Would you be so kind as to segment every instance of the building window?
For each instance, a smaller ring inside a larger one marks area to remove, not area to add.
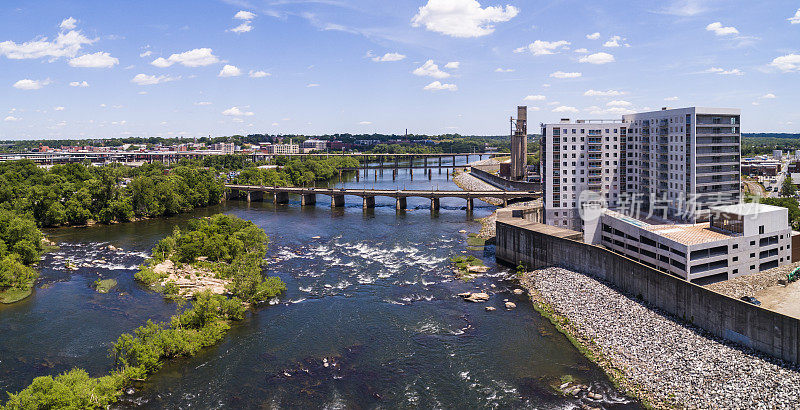
[[[765,230],[765,228],[762,224],[760,227],[759,225],[759,234],[764,234]]]

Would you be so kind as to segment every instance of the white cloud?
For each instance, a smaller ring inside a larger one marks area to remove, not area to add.
[[[579,62],[583,63],[598,64],[604,64],[614,62],[615,60],[614,56],[608,53],[602,52],[598,52],[600,53],[595,53],[590,55],[584,56],[579,59]]]
[[[173,54],[167,59],[161,57],[150,63],[153,65],[162,68],[170,66],[177,63],[189,67],[196,67],[212,65],[220,62],[219,58],[213,54],[212,48],[198,48],[181,53]]]
[[[233,116],[237,117],[244,116],[253,116],[254,114],[253,112],[247,111],[242,111],[238,106],[234,106],[230,108],[223,111],[222,114],[226,116]]]
[[[506,73],[513,72],[516,70],[512,69],[497,68],[496,70],[495,68],[495,72],[502,73]]]
[[[605,91],[589,89],[582,95],[586,96],[597,97],[606,97],[621,96],[627,93],[622,91],[616,90],[609,90]]]
[[[775,94],[771,93],[767,93],[758,98],[763,99],[773,99],[777,98]]]
[[[21,118],[9,115],[10,116],[5,117],[4,121],[9,122],[13,122],[20,121],[21,119]]]
[[[633,104],[627,101],[623,100],[615,100],[608,102],[606,105],[610,107],[628,107],[633,105]]]
[[[542,101],[546,99],[546,96],[542,95],[529,95],[525,97],[524,96],[524,101]]]
[[[599,32],[594,32],[596,33],[588,34],[587,33],[586,38],[592,40],[598,40],[600,37],[601,36]]]
[[[437,64],[435,64],[433,60],[427,60],[424,64],[413,71],[413,74],[420,76],[429,76],[435,78],[442,79],[450,77],[450,74],[446,72],[440,70]]]
[[[577,113],[580,111],[576,108],[571,106],[559,106],[552,110],[552,112],[561,113]]]
[[[139,85],[153,85],[166,82],[174,81],[180,78],[163,75],[159,76],[152,75],[148,75],[141,73],[135,76],[131,81],[132,82]]]
[[[0,42],[0,55],[3,55],[10,59],[36,59],[46,57],[53,59],[57,59],[63,57],[74,57],[84,44],[90,44],[95,41],[86,37],[78,31],[59,32],[54,41],[50,42],[45,36],[25,43],[19,44],[9,40]]]
[[[452,62],[448,62],[444,67],[444,68],[449,69],[458,69],[460,66],[460,62],[454,61]]]
[[[308,88],[319,87],[320,85],[321,84],[314,83],[310,83],[305,86]]]
[[[556,49],[568,49],[568,47],[571,43],[564,40],[549,42],[547,41],[537,40],[527,46],[518,48],[513,51],[516,53],[521,53],[527,50],[531,52],[532,54],[537,56],[542,55],[546,55],[555,54]]]
[[[362,121],[357,124],[361,125],[370,125],[373,123],[370,121]]]
[[[146,57],[152,55],[152,51],[148,50],[144,52],[139,54],[140,57]]]
[[[228,31],[236,33],[243,33],[251,31],[253,28],[249,21],[244,21],[239,25],[235,27],[228,30]]]
[[[689,16],[694,16],[705,12],[709,9],[705,5],[709,2],[706,0],[678,0],[673,2],[670,6],[660,11],[665,14],[688,17]]]
[[[69,65],[73,67],[94,68],[110,68],[119,63],[118,59],[111,56],[106,52],[98,52],[91,54],[87,54],[74,58],[69,61]]]
[[[800,8],[798,8],[798,9],[795,14],[795,15],[787,19],[791,24],[800,24]]]
[[[42,87],[51,83],[50,79],[42,80],[38,80],[24,79],[20,80],[13,84],[13,87],[22,90],[37,90],[42,88]]]
[[[205,106],[212,105],[212,103],[210,102],[205,101],[202,101],[194,103],[194,105],[201,106]]]
[[[675,101],[679,100],[679,97],[675,96],[671,97],[664,98],[665,101]]]
[[[62,29],[67,30],[71,30],[75,28],[76,28],[76,26],[77,20],[72,17],[68,17],[61,22],[59,27]]]
[[[73,87],[89,87],[89,85],[87,81],[74,81],[69,83],[69,85]]]
[[[706,30],[714,32],[718,36],[722,36],[738,34],[740,32],[736,28],[731,26],[727,27],[723,26],[721,22],[714,22],[706,26]]]
[[[235,14],[234,19],[245,20],[251,20],[255,18],[257,14],[248,11],[240,10]]]
[[[53,108],[56,111],[64,111],[65,109],[65,107],[61,106],[57,106]]]
[[[442,83],[439,81],[434,81],[427,85],[422,89],[426,90],[435,91],[441,90],[456,91],[459,90],[455,84]]]
[[[800,54],[789,54],[775,58],[770,64],[770,65],[779,69],[785,72],[796,71],[800,70]]]
[[[574,50],[575,53],[588,53],[588,49],[584,48],[579,48]]]
[[[241,74],[241,70],[237,67],[232,65],[228,65],[226,64],[221,70],[218,75],[218,77],[233,77],[240,76]]]
[[[704,71],[704,73],[710,73],[722,75],[742,75],[745,73],[740,70],[735,68],[727,70],[717,67],[713,67]]]
[[[482,8],[478,0],[428,0],[427,4],[419,8],[418,12],[412,19],[412,27],[419,27],[424,25],[427,30],[436,32],[450,36],[464,38],[485,36],[493,33],[495,29],[493,23],[506,22],[513,18],[519,13],[519,9],[511,5],[488,7]]]
[[[406,55],[394,52],[390,52],[392,53],[387,53],[382,56],[376,56],[372,57],[372,60],[376,62],[393,62],[400,61],[406,58]]]
[[[587,107],[586,111],[593,115],[621,115],[634,113],[635,111],[629,108],[621,107],[609,107],[603,108],[595,106]]]
[[[269,76],[271,76],[271,74],[267,72],[259,70],[255,71],[250,69],[249,73],[249,77],[252,78],[261,78]]]
[[[614,48],[615,47],[620,47],[624,45],[625,47],[629,47],[629,44],[623,42],[627,39],[620,36],[616,35],[612,36],[609,40],[604,43],[603,44],[604,47]]]
[[[563,79],[570,78],[577,78],[582,76],[582,73],[578,72],[569,72],[557,71],[555,72],[550,74],[549,76],[553,78]]]

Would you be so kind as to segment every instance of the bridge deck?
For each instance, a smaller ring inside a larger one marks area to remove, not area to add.
[[[456,191],[424,190],[394,190],[360,189],[326,188],[292,187],[278,187],[262,186],[240,185],[225,185],[229,189],[249,192],[284,193],[308,195],[315,194],[332,196],[347,195],[364,197],[368,196],[405,197],[444,198],[444,197],[471,198],[489,197],[503,199],[512,199],[533,197],[537,197],[541,196],[541,192],[529,191],[464,191],[460,190]]]

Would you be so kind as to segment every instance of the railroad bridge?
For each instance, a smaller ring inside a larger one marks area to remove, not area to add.
[[[431,210],[439,210],[440,198],[461,198],[466,200],[466,208],[468,212],[473,211],[474,199],[487,198],[495,198],[503,201],[505,207],[509,200],[520,199],[536,199],[541,197],[541,192],[525,191],[472,191],[408,190],[347,189],[342,188],[296,187],[281,187],[242,185],[225,185],[231,191],[243,194],[248,202],[255,200],[264,200],[267,194],[273,195],[273,201],[277,204],[285,204],[289,202],[289,194],[295,194],[301,196],[301,206],[316,204],[317,194],[331,197],[331,207],[343,207],[345,203],[345,196],[356,196],[362,198],[363,208],[373,208],[375,204],[375,197],[387,197],[396,198],[396,209],[406,209],[407,197],[414,197],[428,198],[431,202]]]

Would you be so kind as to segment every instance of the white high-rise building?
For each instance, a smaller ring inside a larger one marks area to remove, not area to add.
[[[583,231],[583,221],[580,216],[581,203],[592,193],[593,201],[601,201],[604,208],[617,209],[627,213],[667,220],[694,223],[709,220],[709,207],[739,203],[740,199],[740,109],[731,109],[690,107],[624,115],[621,121],[564,120],[556,124],[542,124],[542,166],[545,223]]]
[[[572,122],[568,119],[563,119],[557,124],[542,124],[541,163],[543,180],[544,210],[544,223],[582,231],[582,221],[580,217],[581,195],[584,191],[594,192],[603,198],[608,207],[619,207],[624,189],[623,182],[627,175],[624,165],[627,125],[621,122],[579,120]]]
[[[629,171],[626,182],[627,192],[638,195],[637,199],[647,213],[660,218],[693,223],[709,220],[709,207],[739,203],[740,199],[740,160],[741,156],[740,109],[690,107],[678,109],[664,109],[657,111],[623,115],[623,121],[628,125],[628,137],[626,165]]]

